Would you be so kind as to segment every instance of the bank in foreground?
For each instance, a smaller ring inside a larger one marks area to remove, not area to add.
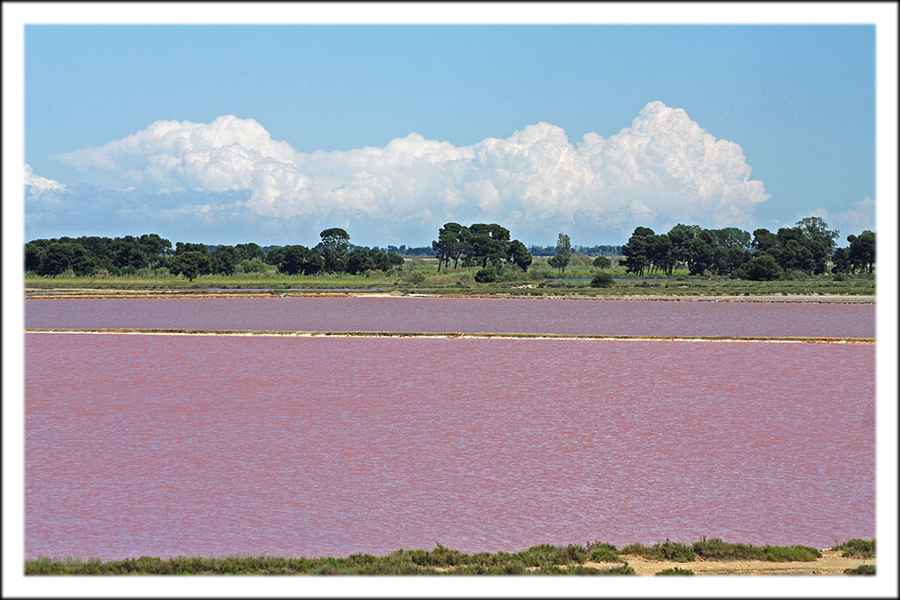
[[[727,575],[802,575],[875,574],[875,540],[852,539],[823,551],[807,546],[757,546],[704,538],[690,545],[668,541],[650,546],[631,544],[620,549],[611,544],[597,542],[580,545],[557,546],[542,544],[514,554],[505,552],[468,554],[439,545],[433,550],[398,550],[385,556],[354,554],[344,558],[227,557],[223,558],[179,557],[164,559],[149,557],[111,561],[70,559],[59,561],[42,558],[25,562],[25,575],[115,575],[132,574],[155,575],[251,575],[255,574],[362,575]]]

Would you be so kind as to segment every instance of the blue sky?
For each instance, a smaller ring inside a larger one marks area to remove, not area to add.
[[[498,222],[527,244],[551,245],[562,231],[580,245],[623,244],[637,225],[664,232],[677,223],[777,230],[807,216],[820,216],[843,236],[875,228],[876,180],[876,26],[869,24],[782,25],[704,24],[607,25],[594,24],[532,24],[194,25],[26,25],[24,39],[25,238],[89,235],[121,236],[155,232],[173,241],[314,245],[324,227],[345,227],[355,244],[429,246],[443,222]]]

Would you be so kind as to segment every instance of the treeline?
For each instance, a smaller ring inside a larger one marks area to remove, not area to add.
[[[403,255],[436,256],[439,268],[481,267],[481,278],[489,278],[507,264],[527,271],[535,255],[519,240],[511,239],[509,230],[497,224],[476,223],[467,227],[451,221],[440,228],[430,248],[387,247],[386,251],[351,245],[349,233],[339,228],[327,229],[320,233],[321,242],[312,248],[299,245],[261,247],[254,243],[214,246],[184,242],[172,243],[156,234],[112,238],[92,236],[39,239],[25,243],[25,270],[41,276],[54,276],[72,272],[75,276],[144,275],[155,276],[182,275],[191,280],[200,275],[225,275],[266,272],[273,265],[280,273],[312,275],[322,272],[358,274],[373,271],[389,272],[404,265]],[[711,275],[753,280],[773,280],[795,273],[818,275],[830,271],[835,274],[872,273],[875,260],[875,233],[868,230],[847,237],[848,247],[835,248],[839,232],[830,229],[820,217],[807,217],[774,233],[762,228],[750,233],[737,228],[705,229],[695,225],[678,224],[666,233],[657,234],[651,229],[638,226],[624,246],[571,247],[568,236],[561,233],[556,247],[538,247],[541,256],[553,255],[548,264],[563,273],[572,254],[601,254],[592,264],[602,269],[612,265],[602,254],[621,255],[625,272],[640,275],[657,272],[669,275],[679,266],[685,266],[691,275]]]
[[[576,255],[595,256],[621,256],[621,245],[597,245],[588,247],[574,244],[571,248],[572,253]],[[543,246],[533,245],[528,248],[530,253],[534,256],[549,257],[557,254],[557,246]]]
[[[497,224],[476,223],[467,227],[451,221],[439,229],[438,239],[432,242],[432,248],[438,259],[438,269],[449,268],[451,260],[456,269],[460,264],[464,267],[478,266],[483,269],[499,267],[503,264],[514,264],[526,272],[534,259],[521,241],[510,238],[510,232],[505,228]]]
[[[323,272],[356,274],[370,270],[387,271],[404,263],[403,258],[396,253],[351,246],[347,232],[336,227],[320,233],[322,241],[312,249],[298,245],[260,247],[257,243],[211,246],[197,243],[177,242],[173,249],[172,243],[156,234],[112,238],[95,236],[67,237],[34,240],[25,244],[25,270],[43,276],[55,276],[70,272],[77,276],[133,275],[143,271],[156,276],[182,275],[191,280],[200,275],[232,275],[236,273],[254,273],[267,271],[267,265],[275,266],[279,272],[291,275],[299,273],[312,274]]]
[[[749,280],[775,280],[791,272],[816,275],[827,273],[829,261],[834,274],[861,272],[871,273],[875,262],[875,234],[867,229],[858,236],[848,236],[848,247],[835,249],[839,231],[828,229],[828,225],[820,217],[808,217],[798,221],[794,227],[782,227],[775,234],[765,229],[756,229],[753,234],[733,227],[718,229],[704,229],[696,225],[678,224],[667,233],[655,234],[653,230],[645,227],[637,227],[628,241],[621,249],[624,259],[619,263],[626,267],[626,272],[641,275],[658,271],[670,275],[678,265],[686,266],[691,275],[709,274]]]

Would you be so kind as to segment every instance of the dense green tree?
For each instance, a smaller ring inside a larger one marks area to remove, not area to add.
[[[95,262],[89,252],[76,242],[52,242],[46,246],[41,255],[39,264],[36,271],[38,275],[49,276],[59,275],[71,269],[78,276],[86,276],[90,274],[95,266]]]
[[[254,273],[266,273],[266,263],[258,257],[250,259],[245,259],[239,262],[235,268],[235,272],[247,274]]]
[[[675,259],[671,242],[667,234],[662,233],[648,238],[651,265],[653,270],[658,269],[662,270],[664,274],[670,274],[674,271]]]
[[[209,254],[209,249],[205,244],[188,242],[177,242],[174,253],[175,255],[190,251],[199,252],[204,255]]]
[[[752,256],[748,250],[738,247],[728,247],[726,248],[718,248],[716,252],[714,269],[717,275],[731,275],[741,268],[749,261]]]
[[[277,266],[282,259],[284,251],[284,247],[276,247],[270,249],[266,254],[264,260],[266,264]]]
[[[324,256],[316,250],[300,245],[290,245],[279,248],[275,255],[276,265],[279,272],[289,275],[295,275],[301,273],[305,275],[309,275],[317,273],[324,269]]]
[[[134,269],[140,269],[148,266],[148,260],[141,248],[137,239],[133,236],[116,237],[109,245],[107,249],[107,253],[112,259],[113,265],[120,270],[127,267]]]
[[[724,249],[734,249],[749,250],[751,247],[751,234],[748,232],[735,227],[728,227],[712,231],[714,232],[716,240],[717,246]]]
[[[199,275],[208,273],[210,268],[209,254],[200,252],[195,250],[187,250],[176,254],[169,262],[167,266],[170,272],[175,275],[182,275],[191,281]]]
[[[24,248],[25,270],[39,274],[42,256],[46,248],[51,242],[47,239],[37,239],[26,243]]]
[[[347,253],[343,251],[337,250],[330,248],[322,248],[321,252],[323,259],[323,270],[332,273],[341,273],[346,271],[347,265]]]
[[[865,230],[858,236],[848,236],[849,248],[849,260],[854,270],[857,268],[871,274],[875,263],[876,243],[875,233],[869,230]]]
[[[173,247],[170,241],[159,236],[158,234],[153,233],[151,234],[144,234],[137,240],[137,244],[140,250],[144,255],[148,266],[152,268],[158,267],[163,263],[165,255]]]
[[[372,248],[369,252],[374,268],[386,272],[393,268],[397,268],[402,266],[404,262],[403,258],[398,254],[394,252],[383,252],[376,248]]]
[[[634,231],[628,242],[622,246],[622,253],[625,258],[621,262],[626,268],[626,272],[633,273],[643,276],[646,270],[652,263],[652,246],[651,241],[655,234],[653,230],[645,227],[639,226]]]
[[[777,279],[781,276],[782,272],[781,268],[776,261],[774,257],[767,253],[761,253],[750,260],[743,268],[747,279],[757,281],[768,281]]]
[[[466,236],[463,241],[464,245],[464,250],[468,255],[471,261],[483,268],[500,265],[507,257],[507,248],[510,241],[510,232],[505,228],[497,224],[475,223],[468,228]]]
[[[571,245],[569,236],[563,233],[559,233],[556,249],[556,254],[547,262],[550,266],[559,270],[561,276],[568,265],[572,256]]]
[[[376,268],[376,265],[369,251],[363,248],[356,248],[347,255],[346,264],[346,269],[349,274],[359,274]]]
[[[848,248],[837,248],[832,255],[832,260],[833,264],[832,269],[832,273],[852,273],[854,269],[853,268],[850,256],[850,252]],[[848,240],[856,237],[851,235],[852,236],[848,236]]]
[[[455,262],[454,267],[455,269],[463,250],[462,238],[464,237],[462,230],[466,228],[455,222],[449,222],[439,229],[438,236],[438,240],[432,241],[432,248],[435,252],[438,259],[438,271],[443,263],[444,268],[449,268],[449,263],[451,259]]]
[[[209,255],[210,269],[212,273],[227,275],[232,275],[235,271],[237,265],[245,256],[233,246],[219,246]]]
[[[265,259],[266,254],[258,244],[252,242],[235,245],[236,250],[243,253],[241,260],[248,259],[253,259],[257,258],[261,260]]]
[[[507,251],[507,262],[516,265],[524,271],[527,271],[528,267],[532,264],[533,260],[532,256],[523,243],[518,240],[513,240],[508,244]]]
[[[593,260],[592,265],[597,268],[602,269],[611,268],[611,262],[609,258],[602,256],[598,256]]]
[[[671,246],[671,250],[672,258],[676,264],[680,263],[686,265],[690,262],[691,256],[692,243],[700,231],[700,227],[696,225],[689,225],[677,224],[667,233]]]
[[[753,239],[750,246],[757,252],[766,252],[777,246],[778,241],[775,235],[770,232],[767,229],[761,228],[753,231]]]
[[[713,269],[717,263],[718,251],[714,234],[709,230],[702,229],[690,242],[687,260],[687,264],[690,275],[702,275],[705,271]]]
[[[340,253],[344,253],[350,248],[350,236],[344,229],[338,228],[330,228],[322,231],[320,234],[321,241],[319,245],[320,248],[334,251]]]

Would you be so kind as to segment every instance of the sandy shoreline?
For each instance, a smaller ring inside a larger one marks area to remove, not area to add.
[[[701,561],[681,562],[649,560],[639,556],[621,555],[635,571],[637,575],[653,575],[662,570],[670,568],[690,569],[697,575],[843,575],[846,569],[857,567],[864,564],[876,565],[875,558],[868,559],[841,557],[841,551],[822,550],[822,557],[810,562],[731,561]],[[585,565],[600,568],[610,568],[611,563],[588,563]]]

